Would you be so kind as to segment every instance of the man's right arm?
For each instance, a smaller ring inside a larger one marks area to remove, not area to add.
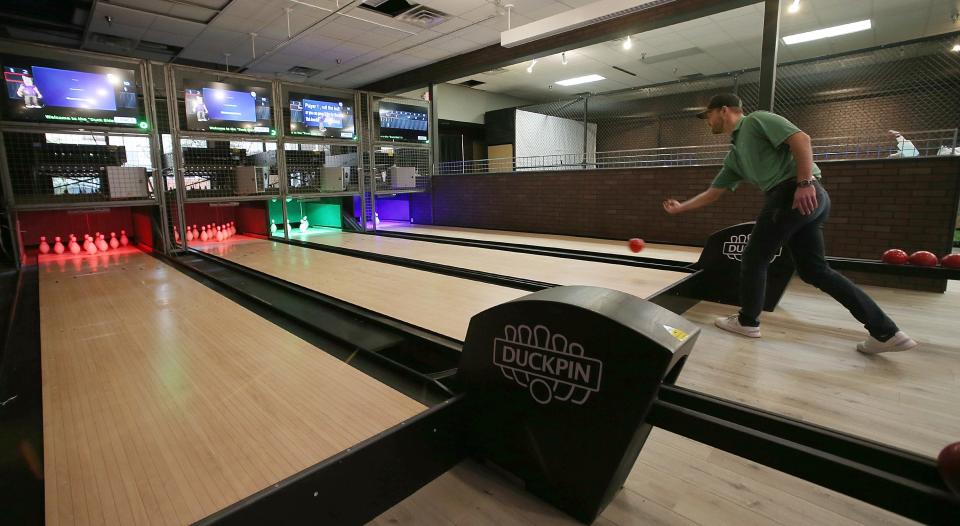
[[[712,186],[691,199],[681,202],[674,199],[668,199],[663,202],[663,209],[670,214],[676,214],[700,208],[716,201],[722,197],[728,189]]]

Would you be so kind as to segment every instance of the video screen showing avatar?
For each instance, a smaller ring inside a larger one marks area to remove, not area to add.
[[[186,129],[194,131],[207,131],[229,133],[268,134],[272,132],[270,87],[257,85],[241,86],[218,82],[207,82],[184,80],[184,88],[186,112]]]

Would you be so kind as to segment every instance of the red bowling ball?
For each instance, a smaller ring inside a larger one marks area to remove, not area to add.
[[[917,251],[910,255],[909,259],[910,265],[921,266],[934,267],[938,265],[939,259],[932,253],[928,251]]]
[[[882,254],[881,261],[885,263],[901,265],[907,263],[909,258],[908,254],[904,251],[899,249],[889,249]]]
[[[960,442],[956,442],[945,447],[940,453],[937,460],[937,467],[943,479],[949,488],[955,493],[960,494]]]
[[[643,250],[645,244],[643,240],[638,238],[630,239],[628,244],[631,251],[637,253]]]
[[[945,268],[956,269],[960,269],[960,253],[955,253],[946,255],[941,259],[941,265]]]

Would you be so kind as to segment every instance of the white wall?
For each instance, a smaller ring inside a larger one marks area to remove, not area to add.
[[[584,133],[583,122],[574,120],[518,110],[516,114],[516,137],[515,154],[518,168],[562,164],[580,168],[584,146]],[[596,148],[596,123],[587,123],[587,143],[588,163],[595,158]],[[548,158],[523,160],[518,158],[548,156]]]
[[[453,84],[438,84],[435,89],[438,119],[484,124],[484,116],[485,112],[504,108],[521,106],[530,104],[530,101],[520,99],[507,95],[492,93]]]

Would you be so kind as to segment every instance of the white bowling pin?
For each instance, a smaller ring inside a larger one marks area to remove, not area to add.
[[[209,238],[209,236],[206,229],[206,226],[202,226],[201,229],[200,240],[206,242]]]
[[[110,247],[108,243],[106,242],[105,237],[102,233],[97,241],[97,249],[102,252],[106,252]]]
[[[96,254],[97,250],[97,248],[95,244],[90,236],[87,236],[87,238],[85,248],[87,252],[87,253],[91,255]]]
[[[271,234],[275,234],[277,231],[277,227],[275,223],[275,220],[271,220],[271,224],[270,229]]]
[[[301,220],[299,228],[300,233],[306,233],[309,227],[308,221],[306,216],[304,216]]]
[[[55,243],[53,249],[54,253],[58,254],[63,254],[65,250],[65,248],[61,241],[61,239],[58,235],[58,237],[55,237]]]
[[[181,240],[180,235],[178,231],[176,226],[174,226],[173,229],[175,243],[180,243]]]
[[[72,233],[70,236],[70,241],[68,246],[68,250],[74,255],[79,254],[82,250],[74,235]]]
[[[47,243],[45,235],[40,237],[39,252],[42,254],[47,254],[51,251],[50,245]]]
[[[118,248],[120,244],[116,237],[116,236],[115,232],[111,232],[111,238],[109,242],[109,246],[113,249],[117,249]]]
[[[194,240],[194,236],[191,227],[188,226],[186,230],[186,239],[188,243]]]
[[[200,233],[198,229],[196,224],[194,224],[192,228],[193,239],[198,241]]]
[[[224,240],[224,236],[222,230],[220,226],[217,226],[217,230],[215,235],[216,241],[221,242]]]
[[[123,246],[127,246],[129,242],[129,240],[125,232],[125,230],[121,230],[120,245]]]

